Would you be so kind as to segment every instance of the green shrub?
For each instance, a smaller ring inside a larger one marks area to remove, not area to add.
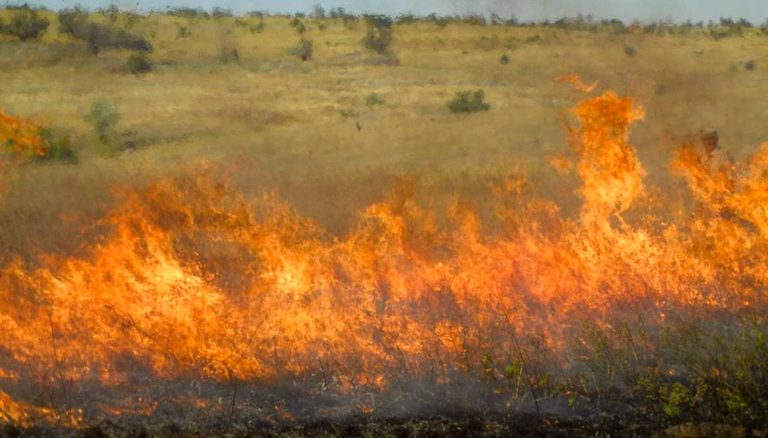
[[[674,382],[668,392],[667,400],[664,406],[664,411],[667,416],[674,417],[680,416],[682,412],[682,408],[689,402],[691,397],[688,388],[679,382]]]
[[[637,53],[637,49],[631,46],[625,45],[624,48],[624,52],[627,56],[632,57],[636,55]]]
[[[40,159],[45,160],[54,160],[73,164],[77,163],[77,154],[72,148],[69,139],[65,137],[58,139],[54,138],[53,132],[49,129],[42,129],[40,133],[45,140],[47,145],[46,154]]]
[[[300,34],[301,34],[305,33],[307,29],[305,25],[298,17],[294,16],[290,21],[290,25]]]
[[[366,104],[370,107],[371,107],[384,104],[384,100],[379,94],[375,93],[370,93],[366,98]]]
[[[0,33],[14,36],[18,38],[22,41],[33,40],[37,40],[45,32],[49,25],[49,21],[45,18],[39,16],[37,10],[30,8],[26,3],[22,6],[11,8],[10,19],[8,23],[0,23]]]
[[[107,144],[114,135],[114,131],[118,122],[120,117],[117,108],[105,100],[97,100],[92,105],[90,110],[84,119],[91,124],[93,131],[101,143]]]
[[[119,28],[98,24],[90,21],[86,12],[78,8],[59,11],[58,17],[61,33],[70,35],[74,38],[82,40],[86,42],[90,50],[95,54],[104,49],[109,48],[118,48],[144,52],[150,52],[152,49],[151,45],[144,39],[133,35]]]
[[[503,65],[505,65],[509,64],[510,59],[508,55],[507,54],[503,54],[500,58],[499,62]]]
[[[132,74],[139,75],[147,73],[152,70],[152,65],[150,60],[145,53],[134,53],[129,56],[127,61],[127,65],[129,70]]]
[[[392,41],[392,25],[393,23],[391,18],[383,15],[368,15],[364,17],[367,24],[367,30],[366,34],[362,40],[362,44],[366,48],[381,54],[385,54],[389,52]]]
[[[484,90],[477,90],[475,91],[461,91],[457,92],[453,100],[447,105],[451,113],[471,113],[483,111],[487,111],[490,109],[490,105],[484,102]]]

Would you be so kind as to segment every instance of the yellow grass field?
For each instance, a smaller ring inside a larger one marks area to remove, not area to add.
[[[381,16],[330,18],[202,16],[187,9],[140,16],[125,12],[41,11],[51,25],[40,39],[30,37],[47,23],[25,6],[0,10],[0,436],[358,436],[515,436],[768,436],[768,46],[768,29],[722,18],[718,25],[631,24],[585,21],[504,25],[473,24],[471,17],[435,17],[398,23]]]
[[[423,189],[443,201],[459,196],[481,203],[491,182],[510,171],[524,171],[543,195],[575,200],[572,187],[546,163],[549,158],[568,152],[567,137],[563,129],[578,93],[555,79],[570,73],[635,98],[648,115],[633,131],[632,140],[652,182],[682,184],[667,175],[671,149],[704,126],[718,129],[723,147],[737,159],[746,156],[767,140],[765,126],[768,104],[768,37],[754,30],[741,37],[713,40],[703,30],[684,35],[617,34],[533,27],[413,24],[395,25],[393,49],[400,65],[382,65],[361,46],[365,23],[349,30],[341,22],[304,19],[315,48],[313,60],[303,62],[290,52],[300,38],[285,17],[267,17],[261,34],[248,29],[258,18],[245,18],[238,26],[234,18],[196,19],[154,15],[137,19],[130,32],[143,35],[153,44],[153,71],[137,78],[126,70],[127,51],[109,49],[92,56],[82,43],[58,33],[55,16],[50,14],[51,26],[40,41],[21,42],[8,36],[0,40],[0,107],[8,113],[28,118],[69,137],[80,158],[77,164],[31,163],[6,169],[0,228],[16,230],[0,235],[2,251],[23,252],[32,244],[47,250],[60,249],[70,232],[80,232],[110,206],[112,186],[144,184],[154,178],[208,166],[228,174],[238,189],[255,196],[273,190],[297,209],[333,232],[344,232],[360,208],[383,197],[399,175],[417,176]],[[136,148],[105,157],[85,117],[93,103],[102,98],[119,109],[118,135],[134,140]],[[491,111],[467,115],[450,113],[446,105],[457,91],[483,89]],[[222,63],[221,50],[233,48],[240,54],[236,62]],[[370,106],[365,101],[374,92],[384,103]],[[186,26],[191,35],[180,37],[179,27]],[[752,71],[743,67],[750,59],[757,65]],[[117,24],[125,27],[127,18],[121,15]],[[499,62],[506,53],[509,63]]]

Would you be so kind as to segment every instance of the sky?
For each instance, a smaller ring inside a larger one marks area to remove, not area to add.
[[[385,13],[392,15],[408,12],[419,14],[437,13],[442,14],[461,14],[471,12],[485,14],[498,13],[505,18],[512,15],[522,20],[540,20],[591,14],[596,18],[617,18],[627,21],[635,19],[643,21],[657,20],[700,21],[717,20],[721,17],[745,18],[758,25],[768,20],[768,0],[418,0],[389,0],[385,1],[369,0],[140,0],[71,0],[31,0],[32,3],[55,9],[73,6],[78,3],[89,8],[103,7],[113,3],[123,9],[162,10],[168,7],[188,6],[209,9],[216,6],[232,10],[239,13],[257,10],[290,13],[300,11],[309,12],[314,4],[320,4],[327,8],[342,7],[351,12]],[[12,0],[7,3],[18,4],[23,0]]]

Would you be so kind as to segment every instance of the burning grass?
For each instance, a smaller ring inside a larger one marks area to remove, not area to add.
[[[680,148],[672,167],[686,179],[696,202],[693,208],[659,216],[648,205],[669,200],[652,198],[629,134],[633,123],[643,118],[643,111],[633,100],[608,91],[601,94],[571,78],[585,96],[573,109],[569,136],[580,180],[581,215],[566,218],[554,202],[529,196],[524,176],[514,175],[494,189],[498,226],[489,226],[468,206],[458,203],[444,213],[415,203],[415,185],[403,179],[388,198],[363,210],[349,234],[336,238],[271,195],[253,204],[211,174],[164,179],[140,190],[117,191],[121,203],[102,220],[110,231],[75,256],[40,254],[41,267],[29,268],[19,259],[0,270],[0,420],[24,426],[39,424],[74,426],[116,421],[247,424],[248,420],[279,424],[354,417],[379,418],[426,415],[436,411],[522,413],[599,422],[615,417],[662,426],[705,420],[763,430],[768,413],[766,322],[768,271],[768,145],[747,162],[728,166],[691,144]]]

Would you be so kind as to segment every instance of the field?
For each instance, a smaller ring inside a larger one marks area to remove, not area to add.
[[[403,426],[409,414],[422,419],[466,406],[468,416],[493,413],[483,428],[467,417],[450,426],[428,419],[423,433],[503,435],[514,431],[598,434],[647,434],[662,426],[673,436],[766,434],[765,336],[766,234],[763,162],[753,157],[768,138],[768,34],[756,28],[715,36],[729,27],[580,28],[566,25],[480,25],[421,21],[392,24],[393,44],[378,54],[360,44],[368,29],[364,20],[301,18],[302,33],[290,16],[90,15],[88,20],[143,36],[151,45],[151,72],[133,74],[126,63],[133,51],[109,48],[92,54],[85,42],[60,31],[55,12],[41,12],[52,24],[38,41],[0,35],[0,109],[69,140],[76,160],[22,160],[6,152],[0,178],[0,306],[19,309],[0,314],[0,328],[12,332],[25,324],[52,332],[38,350],[12,347],[35,344],[22,334],[0,345],[0,391],[0,419],[24,428],[38,425],[131,434],[130,425],[98,422],[93,418],[155,418],[158,433],[175,434],[157,423],[192,419],[175,413],[187,403],[203,410],[210,400],[218,419],[193,417],[209,431],[260,434],[288,421],[284,434],[338,434],[418,433],[419,422]],[[722,151],[746,167],[736,180],[737,194],[725,202],[693,165],[670,173],[670,163],[682,164],[679,146],[692,143],[703,127],[718,130]],[[250,298],[260,310],[291,307],[289,316],[263,326],[279,331],[269,342],[290,344],[283,356],[264,341],[241,341],[251,311],[244,290],[290,291],[295,300]],[[589,145],[592,133],[623,154],[635,152],[644,170],[609,159],[590,168],[590,148],[573,148],[574,135]],[[513,203],[518,220],[498,219],[499,186],[514,193],[525,174],[526,197],[556,204],[558,209]],[[147,314],[147,326],[138,317],[151,303],[154,289],[160,295],[196,290],[180,304],[190,315]],[[370,313],[420,341],[384,341],[374,334],[348,335]],[[456,92],[482,90],[490,109],[467,114],[448,111]],[[81,294],[112,303],[126,299],[122,323],[99,319],[103,311],[71,297]],[[102,140],[88,114],[101,104],[117,116]],[[583,324],[592,345],[561,324],[580,311],[579,303],[596,322]],[[600,174],[608,164],[621,168],[615,187],[591,191],[580,184],[614,178]],[[531,288],[522,310],[506,302],[501,287]],[[612,89],[646,114],[639,121],[617,100],[590,97]],[[606,109],[620,115],[614,125],[589,128],[589,115]],[[405,399],[454,401],[431,412],[420,405],[409,413]],[[351,315],[336,330],[310,319],[333,321],[338,303]],[[391,424],[343,419],[372,413],[401,419]],[[492,261],[512,255],[534,262],[508,270]],[[148,383],[124,377],[126,362],[156,379]],[[457,314],[438,321],[416,319],[423,308]],[[123,335],[132,347],[92,353],[89,345],[113,345]],[[405,297],[405,285],[432,291],[443,298]],[[551,164],[555,158],[588,163],[567,173]],[[562,287],[590,297],[580,301],[556,297],[552,289]],[[52,358],[48,366],[36,365],[34,386],[22,368],[44,357]],[[295,54],[300,39],[313,41],[311,60]],[[242,210],[267,203],[263,224]],[[147,400],[113,403],[140,386]],[[359,287],[383,296],[375,304],[355,295]],[[122,327],[89,343],[86,331]],[[108,295],[124,286],[148,300]],[[217,307],[221,298],[239,309],[233,316]],[[30,316],[24,309],[50,308],[50,317]],[[520,347],[514,330],[531,334],[531,343]],[[655,305],[631,304],[633,290]],[[252,345],[260,358],[235,358]],[[715,240],[714,249],[697,241],[697,232]],[[433,352],[451,368],[432,369]],[[746,196],[764,211],[758,214],[743,206]],[[356,337],[348,349],[330,338]],[[700,354],[715,363],[696,369]],[[365,221],[380,217],[384,232]],[[325,333],[306,341],[300,331]],[[697,350],[696,342],[712,342],[713,348]],[[397,243],[376,244],[391,233]],[[463,350],[444,338],[462,339]],[[179,354],[164,355],[179,341]],[[291,274],[289,258],[302,268]],[[370,343],[389,344],[374,353]],[[497,237],[511,226],[513,237]],[[633,194],[638,183],[648,196]],[[594,92],[579,91],[596,81]]]
[[[54,24],[39,42],[3,41],[0,47],[0,106],[7,112],[38,120],[68,135],[81,156],[79,165],[29,165],[15,172],[3,208],[14,213],[3,217],[26,241],[9,243],[3,235],[3,248],[26,246],[29,237],[53,244],[64,231],[57,215],[77,209],[86,223],[104,211],[112,184],[142,184],[156,176],[172,174],[206,163],[227,168],[242,189],[252,194],[274,190],[305,214],[337,233],[345,231],[359,209],[383,197],[396,177],[414,174],[439,195],[450,197],[455,193],[485,195],[488,183],[511,170],[524,170],[550,194],[563,190],[552,186],[559,178],[545,160],[569,150],[562,123],[576,97],[568,87],[555,83],[559,76],[575,73],[606,88],[634,97],[646,108],[647,118],[633,129],[632,139],[652,178],[665,178],[673,147],[705,126],[719,129],[725,149],[743,158],[766,139],[763,127],[768,105],[760,96],[768,92],[766,38],[759,34],[716,41],[703,32],[669,36],[598,33],[531,27],[414,24],[397,26],[392,49],[401,65],[367,65],[372,58],[360,44],[366,25],[351,30],[331,20],[323,31],[310,19],[308,35],[316,42],[314,60],[304,63],[288,52],[300,39],[287,18],[267,17],[263,33],[253,33],[230,18],[203,20],[150,15],[135,22],[134,32],[151,36],[154,71],[139,78],[126,72],[127,51],[107,50],[94,57],[78,42],[57,34]],[[106,99],[119,109],[119,130],[136,137],[137,149],[104,159],[84,117],[97,99]],[[446,106],[457,90],[483,89],[493,109],[483,114],[459,115],[448,113]],[[219,57],[223,46],[238,49],[239,62],[222,64]],[[365,100],[372,92],[382,96],[383,105],[368,106]],[[180,39],[177,28],[187,25],[192,35]],[[742,64],[753,59],[759,68],[747,72]],[[625,55],[625,46],[637,49],[636,56]],[[510,61],[505,65],[498,62],[505,53]]]

